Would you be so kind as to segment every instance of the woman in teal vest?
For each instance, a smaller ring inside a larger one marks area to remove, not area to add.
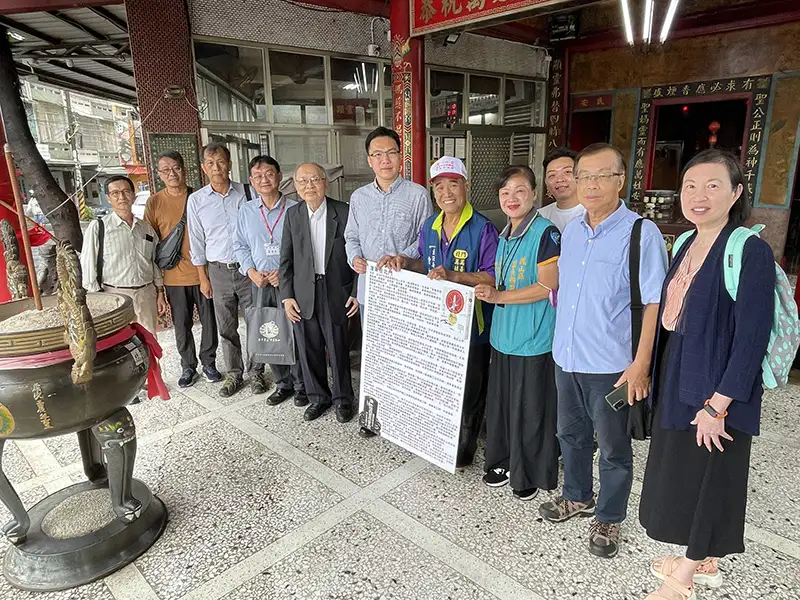
[[[476,285],[476,299],[495,305],[490,339],[492,354],[489,381],[490,400],[487,406],[487,439],[484,483],[491,487],[501,487],[510,482],[515,496],[522,500],[533,500],[541,489],[555,489],[558,478],[558,444],[556,436],[556,404],[555,369],[552,355],[555,315],[552,297],[558,282],[557,262],[560,254],[560,233],[550,221],[539,215],[534,205],[536,197],[536,180],[531,168],[512,165],[501,173],[496,184],[501,207],[508,218],[508,224],[500,235],[495,264],[495,283]]]
[[[429,278],[444,280],[470,286],[493,283],[495,277],[494,264],[499,234],[492,222],[475,210],[467,200],[467,173],[463,162],[457,158],[443,157],[432,165],[430,172],[434,197],[441,212],[426,220],[419,234],[419,252],[422,259],[414,260],[402,255],[382,259],[378,264],[379,268],[387,265],[396,270],[405,269],[427,274]],[[489,335],[493,306],[476,301],[466,380],[456,466],[462,468],[472,464],[477,447],[477,440],[485,411],[490,352]]]

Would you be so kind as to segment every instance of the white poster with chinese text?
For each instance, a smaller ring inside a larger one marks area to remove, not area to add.
[[[473,288],[445,281],[429,280],[427,276],[407,271],[393,272],[377,269],[375,263],[369,263],[366,277],[364,334],[363,339],[360,396],[360,423],[415,454],[452,473],[455,469],[462,405],[470,344],[472,319],[475,301]]]

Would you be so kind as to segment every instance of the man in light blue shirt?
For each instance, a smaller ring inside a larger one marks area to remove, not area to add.
[[[202,169],[211,183],[188,196],[187,216],[191,261],[198,269],[201,293],[207,298],[214,300],[214,310],[227,370],[220,392],[221,397],[229,397],[239,391],[243,384],[244,366],[238,328],[240,307],[245,308],[251,304],[251,284],[247,277],[240,274],[233,247],[239,210],[242,204],[246,202],[245,188],[240,184],[230,180],[230,152],[224,144],[210,143],[202,149]]]
[[[628,414],[633,403],[645,399],[649,392],[649,371],[659,303],[668,260],[663,237],[654,223],[642,221],[640,252],[639,287],[644,311],[641,335],[635,357],[632,350],[631,285],[629,269],[629,257],[633,227],[639,216],[628,209],[618,197],[625,180],[625,163],[622,154],[610,144],[592,144],[576,157],[575,170],[579,200],[586,209],[586,216],[569,223],[564,232],[559,263],[559,292],[553,353],[556,364],[556,380],[558,391],[558,435],[564,460],[565,479],[562,495],[540,506],[541,516],[553,522],[560,522],[580,514],[595,514],[589,533],[589,550],[594,555],[610,558],[618,554],[620,525],[625,519],[633,475],[631,440],[628,430]],[[600,491],[595,504],[592,479],[593,439],[596,431],[600,452]],[[614,409],[605,398],[617,387],[627,384],[627,396]]]
[[[252,159],[249,164],[250,180],[258,196],[253,201],[243,203],[239,211],[235,238],[233,242],[234,252],[239,265],[239,272],[249,278],[252,283],[252,306],[281,308],[278,285],[278,274],[286,211],[297,202],[283,196],[279,190],[282,175],[278,161],[269,156],[261,155]],[[278,405],[295,394],[295,406],[304,406],[308,404],[298,361],[293,365],[270,365],[277,390],[266,399],[269,405]],[[251,367],[250,384],[253,394],[266,393],[267,385],[263,373],[265,365],[258,363]]]

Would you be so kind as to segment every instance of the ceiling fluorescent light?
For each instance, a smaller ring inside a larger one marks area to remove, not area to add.
[[[626,39],[629,45],[634,46],[634,41],[629,2],[629,0],[619,0],[621,1],[623,16],[625,32]]]
[[[654,0],[645,0],[644,17],[643,40],[645,44],[650,44],[652,35],[654,10]]]
[[[661,32],[660,41],[662,44],[666,42],[679,4],[680,0],[671,0],[666,15]]]

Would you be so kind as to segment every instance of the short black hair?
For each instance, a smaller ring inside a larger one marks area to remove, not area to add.
[[[735,190],[737,186],[742,185],[742,192],[729,211],[729,225],[741,226],[749,219],[751,212],[751,204],[743,170],[738,158],[733,153],[714,148],[701,151],[691,159],[684,168],[681,174],[681,188],[687,171],[693,167],[703,164],[720,164],[726,167],[729,177],[732,189]]]
[[[554,149],[546,155],[543,161],[543,168],[545,173],[549,164],[554,161],[561,158],[569,158],[575,161],[577,154],[574,150],[562,146]]]
[[[202,163],[207,154],[212,155],[217,153],[222,152],[226,158],[226,160],[230,162],[231,156],[229,148],[224,144],[217,142],[211,142],[202,148],[200,157]]]
[[[264,165],[268,165],[274,167],[277,173],[281,173],[281,169],[279,164],[276,159],[268,155],[258,155],[252,159],[249,163],[248,169],[248,173],[251,173],[254,167]]]
[[[396,144],[399,152],[401,148],[400,136],[394,130],[381,126],[372,131],[367,137],[365,143],[365,149],[368,155],[369,153],[370,145],[376,138],[385,137],[391,138]]]
[[[156,162],[156,167],[162,158],[167,158],[176,161],[182,170],[185,169],[185,162],[183,156],[179,152],[175,151],[167,151],[162,153],[157,157]]]
[[[614,145],[607,143],[599,142],[601,143],[595,143],[588,146],[578,153],[575,159],[575,166],[577,167],[581,159],[588,156],[592,156],[609,150],[615,153],[617,157],[617,169],[624,173],[627,171],[627,167],[625,159],[621,151]]]
[[[131,191],[135,193],[136,189],[134,184],[132,180],[128,177],[123,175],[114,175],[107,179],[104,185],[104,190],[106,195],[110,194],[109,193],[109,188],[111,184],[119,181],[123,181],[127,182],[130,187]]]
[[[532,189],[536,190],[536,178],[534,172],[530,167],[523,165],[514,165],[507,167],[500,173],[495,181],[494,188],[495,193],[498,193],[508,182],[512,177],[519,176],[525,177],[528,181]]]

